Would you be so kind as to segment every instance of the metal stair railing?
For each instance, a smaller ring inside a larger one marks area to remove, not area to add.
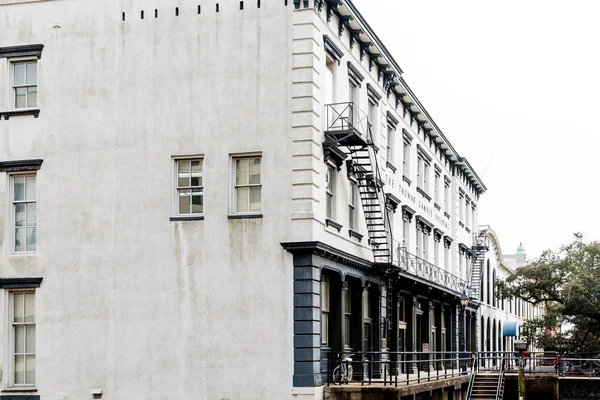
[[[470,376],[467,392],[467,399],[471,399],[474,386],[475,380],[477,373],[477,369],[479,364],[478,359],[479,355],[475,352],[475,357],[472,358],[473,362],[471,366],[471,378]]]
[[[472,249],[473,251],[473,260],[469,278],[468,280],[469,284],[469,294],[472,299],[479,299],[481,286],[483,268],[485,260],[485,255],[488,250],[486,233],[486,230],[482,230],[478,235],[474,235],[474,242],[475,244]]]
[[[501,364],[498,381],[496,392],[495,400],[501,400],[501,397],[503,393],[504,380],[505,366],[505,353],[503,353],[502,356],[501,360]]]

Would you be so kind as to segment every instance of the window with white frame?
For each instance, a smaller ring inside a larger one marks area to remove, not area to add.
[[[465,204],[465,227],[470,227],[470,205],[468,201],[466,201]]]
[[[349,180],[349,229],[353,230],[357,230],[357,211],[356,207],[357,189],[357,184],[353,180]]]
[[[428,260],[429,252],[429,237],[423,229],[422,232],[422,246],[423,250],[422,257],[424,260]]]
[[[409,236],[410,222],[407,218],[403,218],[403,246],[408,252],[409,242]]]
[[[410,174],[410,143],[405,140],[403,144],[403,175],[408,178],[409,178]]]
[[[329,343],[329,324],[330,302],[329,277],[323,275],[321,278],[321,344],[327,346]]]
[[[352,296],[351,289],[352,288],[348,287],[342,290],[345,292],[343,293],[344,309],[344,322],[345,326],[344,333],[344,347],[351,347],[351,340],[352,334],[351,330],[352,308]]]
[[[387,161],[391,164],[395,163],[394,162],[394,135],[395,131],[392,127],[388,127],[387,134]]]
[[[463,223],[464,219],[464,197],[463,195],[460,195],[459,200],[459,222],[462,223]]]
[[[250,156],[246,157],[233,157],[234,167],[234,212],[242,214],[259,213],[262,209],[262,191],[261,168],[261,156]]]
[[[177,202],[175,214],[180,215],[199,215],[203,213],[203,158],[191,158],[189,159],[176,159],[175,163],[177,179],[177,183],[176,192]]]
[[[335,215],[335,191],[336,169],[332,166],[327,164],[326,171],[326,217],[330,219],[334,219]]]
[[[424,180],[424,160],[419,155],[418,159],[417,170],[417,187],[421,189],[423,189]]]
[[[450,250],[448,247],[444,246],[444,268],[447,272],[448,270],[449,261],[450,255]]]
[[[9,376],[9,386],[15,387],[22,386],[33,386],[35,382],[36,335],[35,308],[35,293],[32,291],[15,291],[9,293],[10,313],[10,321],[11,327],[9,348],[11,353],[11,364],[12,372]]]
[[[450,189],[449,184],[445,182],[444,189],[444,209],[446,213],[449,213],[450,207]]]
[[[368,120],[371,126],[371,131],[373,143],[377,146],[378,146],[378,142],[379,138],[378,137],[377,114],[377,105],[369,100],[368,105]],[[351,86],[353,86],[352,83]],[[357,105],[354,106],[357,107]]]
[[[27,60],[23,61],[11,61],[14,108],[30,108],[37,107],[37,60]]]
[[[11,176],[12,190],[14,238],[14,253],[36,252],[37,235],[36,226],[37,214],[36,209],[37,205],[36,200],[36,174],[19,174]]]
[[[428,163],[424,161],[423,166],[423,178],[422,182],[423,184],[422,188],[425,193],[429,193],[429,172],[430,168],[429,163]]]
[[[434,239],[434,257],[433,264],[437,266],[439,266],[439,250],[440,242]]]
[[[423,251],[422,246],[422,233],[421,228],[417,222],[416,227],[416,255],[419,257],[421,257],[421,252]]]
[[[436,172],[435,174],[434,183],[434,200],[435,204],[439,205],[440,203],[440,174]]]
[[[471,208],[472,224],[472,230],[474,233],[477,225],[476,211],[475,207],[473,207]]]

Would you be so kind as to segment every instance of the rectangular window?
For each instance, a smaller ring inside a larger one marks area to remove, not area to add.
[[[370,300],[370,298],[368,290],[363,291],[363,319],[371,319]]]
[[[422,235],[421,230],[417,223],[416,234],[416,250],[415,254],[419,257],[421,256],[422,248],[421,242],[422,240]]]
[[[465,205],[465,227],[467,227],[467,229],[470,225],[470,207],[468,202],[466,202]]]
[[[448,184],[445,184],[444,189],[444,208],[445,212],[449,214],[450,212],[450,188]]]
[[[434,265],[439,266],[439,248],[440,242],[439,242],[434,239],[434,258],[433,263]]]
[[[11,323],[11,341],[9,348],[12,354],[11,360],[12,370],[11,386],[33,386],[35,383],[35,365],[36,343],[35,307],[34,292],[28,291],[24,292],[10,292],[9,297],[11,315],[10,319]]]
[[[370,124],[371,128],[372,140],[373,142],[377,147],[378,143],[378,139],[377,112],[377,105],[369,101],[368,104],[368,120]]]
[[[475,208],[472,207],[471,209],[472,223],[472,230],[474,233],[477,226],[477,223],[476,212]]]
[[[235,173],[234,182],[235,195],[234,204],[234,213],[259,213],[262,209],[262,194],[261,171],[261,156],[254,156],[252,157],[234,158]]]
[[[336,171],[334,167],[327,165],[326,174],[326,217],[330,219],[334,219],[335,205],[335,195],[334,197],[335,189],[335,173]]]
[[[463,278],[462,270],[463,272],[463,254],[462,256],[459,252],[459,269],[458,273],[459,277]]]
[[[353,125],[357,125],[360,122],[361,118],[359,114],[359,87],[352,82],[349,82],[349,102],[353,103],[351,110],[351,118]]]
[[[356,183],[351,180],[349,182],[349,229],[353,230],[357,230],[356,221],[357,223],[356,210],[356,198],[357,188]]]
[[[425,232],[422,232],[422,244],[423,252],[422,257],[424,260],[428,260],[428,255],[429,255],[428,251],[429,237]]]
[[[37,61],[31,60],[32,61],[12,62],[13,92],[15,108],[30,108],[37,107]]]
[[[448,247],[444,247],[444,268],[447,272],[448,271],[449,259],[450,255],[449,254],[449,249]]]
[[[408,179],[410,176],[410,143],[404,141],[403,148],[403,175],[407,177]]]
[[[203,214],[203,158],[197,158],[195,159],[181,159],[175,160],[176,165],[177,185],[176,189],[177,205],[176,214],[180,215]]]
[[[440,192],[439,194],[440,188],[439,189],[440,181],[440,176],[437,172],[435,175],[434,182],[434,200],[435,204],[440,204],[440,197],[439,199]]]
[[[428,163],[426,162],[424,162],[423,167],[423,184],[422,188],[425,193],[429,193],[429,171],[430,167]]]
[[[417,175],[417,187],[421,189],[423,189],[423,188],[424,180],[423,182],[424,174],[424,162],[422,158],[418,156]]]
[[[459,222],[463,222],[464,214],[464,204],[463,206],[464,201],[464,197],[461,195],[459,198]]]
[[[330,302],[329,278],[323,275],[321,282],[321,309],[322,313],[321,320],[321,339],[322,345],[329,345],[329,324]]]
[[[387,161],[392,164],[394,163],[394,136],[395,130],[391,128],[388,128],[387,137]]]
[[[409,242],[409,235],[410,223],[407,219],[403,219],[403,246],[408,252]]]
[[[25,252],[35,252],[37,239],[36,224],[36,174],[24,174],[11,176],[12,184],[13,214],[14,228],[14,252],[18,253]]]
[[[344,322],[345,326],[344,335],[344,345],[350,348],[351,344],[351,325],[352,301],[351,290],[348,286],[348,288],[344,289]]]

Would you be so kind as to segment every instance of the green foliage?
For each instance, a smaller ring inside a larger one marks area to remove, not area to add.
[[[528,339],[547,349],[564,347],[573,352],[593,352],[600,351],[600,242],[584,243],[580,234],[575,234],[575,240],[570,244],[561,248],[559,252],[545,251],[540,258],[516,270],[514,275],[497,284],[498,295],[505,298],[520,298],[531,303],[545,305],[546,316],[526,322],[524,329],[527,333]],[[560,318],[570,325],[569,338],[562,343],[558,343],[558,335],[550,336],[549,331],[558,332]]]

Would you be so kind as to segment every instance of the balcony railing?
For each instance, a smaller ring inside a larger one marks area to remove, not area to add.
[[[406,272],[447,288],[457,293],[462,293],[466,288],[466,281],[455,275],[417,256],[410,253],[396,241],[394,241],[395,251],[394,264]]]
[[[362,111],[355,103],[351,102],[342,103],[328,104],[325,106],[327,119],[326,126],[326,133],[334,137],[342,145],[365,145],[371,143],[370,132],[370,125],[367,114]]]

